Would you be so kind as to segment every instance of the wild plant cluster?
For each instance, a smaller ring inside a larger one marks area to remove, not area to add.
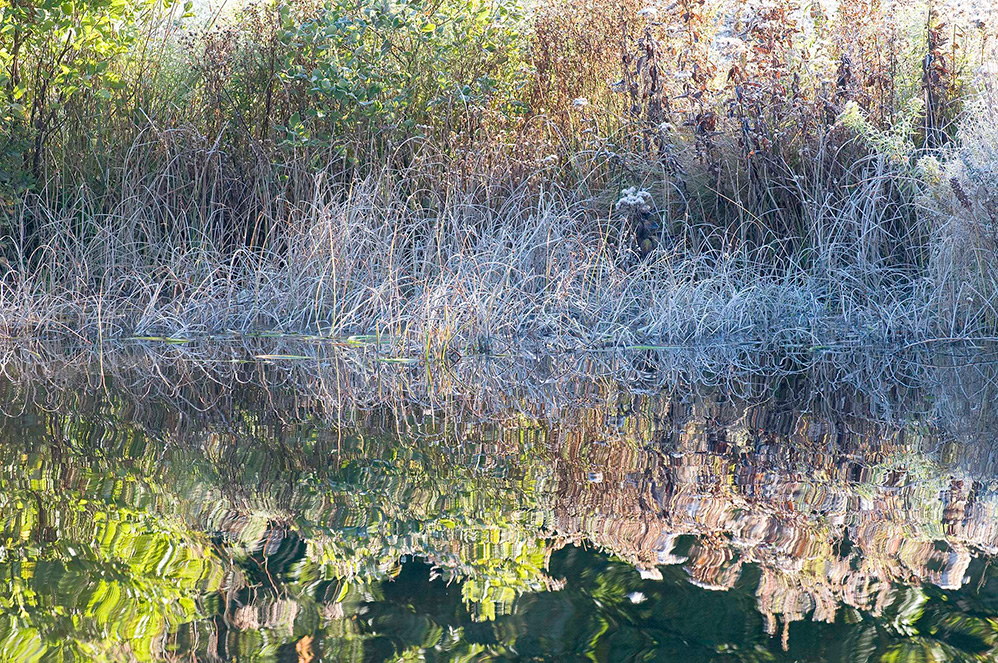
[[[357,334],[380,328],[428,344],[495,334],[579,344],[792,338],[800,346],[836,342],[915,343],[927,338],[994,335],[998,321],[998,237],[993,196],[998,149],[994,119],[998,11],[978,0],[652,0],[260,0],[196,5],[172,0],[0,0],[0,322],[10,335],[71,328],[86,336],[260,328]]]

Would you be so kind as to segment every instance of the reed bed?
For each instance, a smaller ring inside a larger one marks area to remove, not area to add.
[[[74,192],[72,202],[57,212],[41,203],[24,209],[40,222],[42,242],[30,252],[30,264],[7,264],[0,296],[0,328],[7,337],[69,335],[92,341],[147,336],[188,338],[228,332],[302,333],[334,338],[373,334],[418,357],[549,349],[592,349],[709,344],[806,351],[826,345],[899,346],[933,338],[992,335],[989,316],[945,316],[938,287],[954,277],[934,258],[939,275],[929,279],[929,240],[937,235],[914,195],[900,204],[893,198],[898,180],[896,171],[877,163],[864,165],[865,178],[852,190],[800,189],[808,213],[794,242],[808,248],[788,253],[775,245],[725,251],[722,243],[679,236],[641,257],[628,240],[628,219],[616,213],[595,214],[592,202],[558,186],[513,188],[498,199],[479,190],[449,192],[430,210],[406,197],[405,175],[387,169],[346,185],[315,177],[309,202],[279,201],[281,214],[259,219],[268,230],[258,244],[230,241],[225,232],[226,204],[210,199],[193,207],[175,202],[184,193],[152,194],[169,185],[155,177],[151,183],[122,181],[113,200],[94,201],[85,189]],[[978,293],[984,311],[993,311],[994,294]]]

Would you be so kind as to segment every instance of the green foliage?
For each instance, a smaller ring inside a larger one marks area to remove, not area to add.
[[[282,40],[288,49],[281,77],[291,89],[305,94],[292,96],[297,106],[286,126],[292,144],[336,143],[374,133],[395,137],[429,131],[445,136],[453,132],[474,132],[488,108],[512,111],[511,92],[520,84],[522,75],[519,31],[522,18],[516,3],[505,0],[405,0],[399,3],[380,0],[340,0],[327,3],[313,15],[298,20],[290,6],[281,4]]]
[[[855,102],[847,102],[837,121],[854,132],[878,154],[887,159],[889,163],[897,165],[907,165],[914,154],[916,149],[913,139],[916,127],[924,112],[924,101],[914,97],[900,113],[896,122],[885,129],[881,129],[874,125]]]
[[[0,135],[0,171],[11,174],[0,185],[10,187],[26,184],[27,179],[40,176],[43,152],[50,140],[76,108],[88,101],[102,106],[127,89],[118,64],[134,45],[142,25],[152,13],[171,4],[172,0],[96,0],[4,0],[0,5]]]

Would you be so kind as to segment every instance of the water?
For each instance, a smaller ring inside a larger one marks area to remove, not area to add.
[[[998,483],[991,463],[990,374],[978,368],[936,374],[935,388],[869,390],[816,380],[817,371],[748,383],[742,376],[705,387],[668,374],[642,393],[604,379],[539,376],[532,390],[512,389],[514,373],[500,371],[478,380],[429,374],[417,367],[381,365],[360,376],[339,365],[288,366],[279,362],[199,362],[132,357],[121,365],[96,361],[16,363],[0,386],[5,413],[0,428],[0,660],[22,661],[909,661],[994,660],[998,653],[998,573],[990,558],[998,548]]]

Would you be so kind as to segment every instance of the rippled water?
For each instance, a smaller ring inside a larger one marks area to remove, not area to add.
[[[911,392],[892,386],[879,395],[816,381],[813,375],[765,381],[745,390],[664,380],[642,394],[603,379],[547,397],[532,390],[495,395],[503,375],[474,383],[479,390],[442,389],[440,379],[414,368],[384,365],[375,376],[349,377],[338,367],[298,374],[269,362],[245,362],[225,369],[140,361],[123,371],[93,363],[10,370],[0,386],[5,415],[0,418],[0,659],[20,661],[515,661],[867,661],[994,660],[998,653],[998,573],[990,558],[998,545],[998,486],[991,468],[990,392],[979,371],[953,388]],[[408,389],[385,379],[406,374]],[[364,399],[343,396],[362,385]],[[429,380],[433,393],[411,387]]]

